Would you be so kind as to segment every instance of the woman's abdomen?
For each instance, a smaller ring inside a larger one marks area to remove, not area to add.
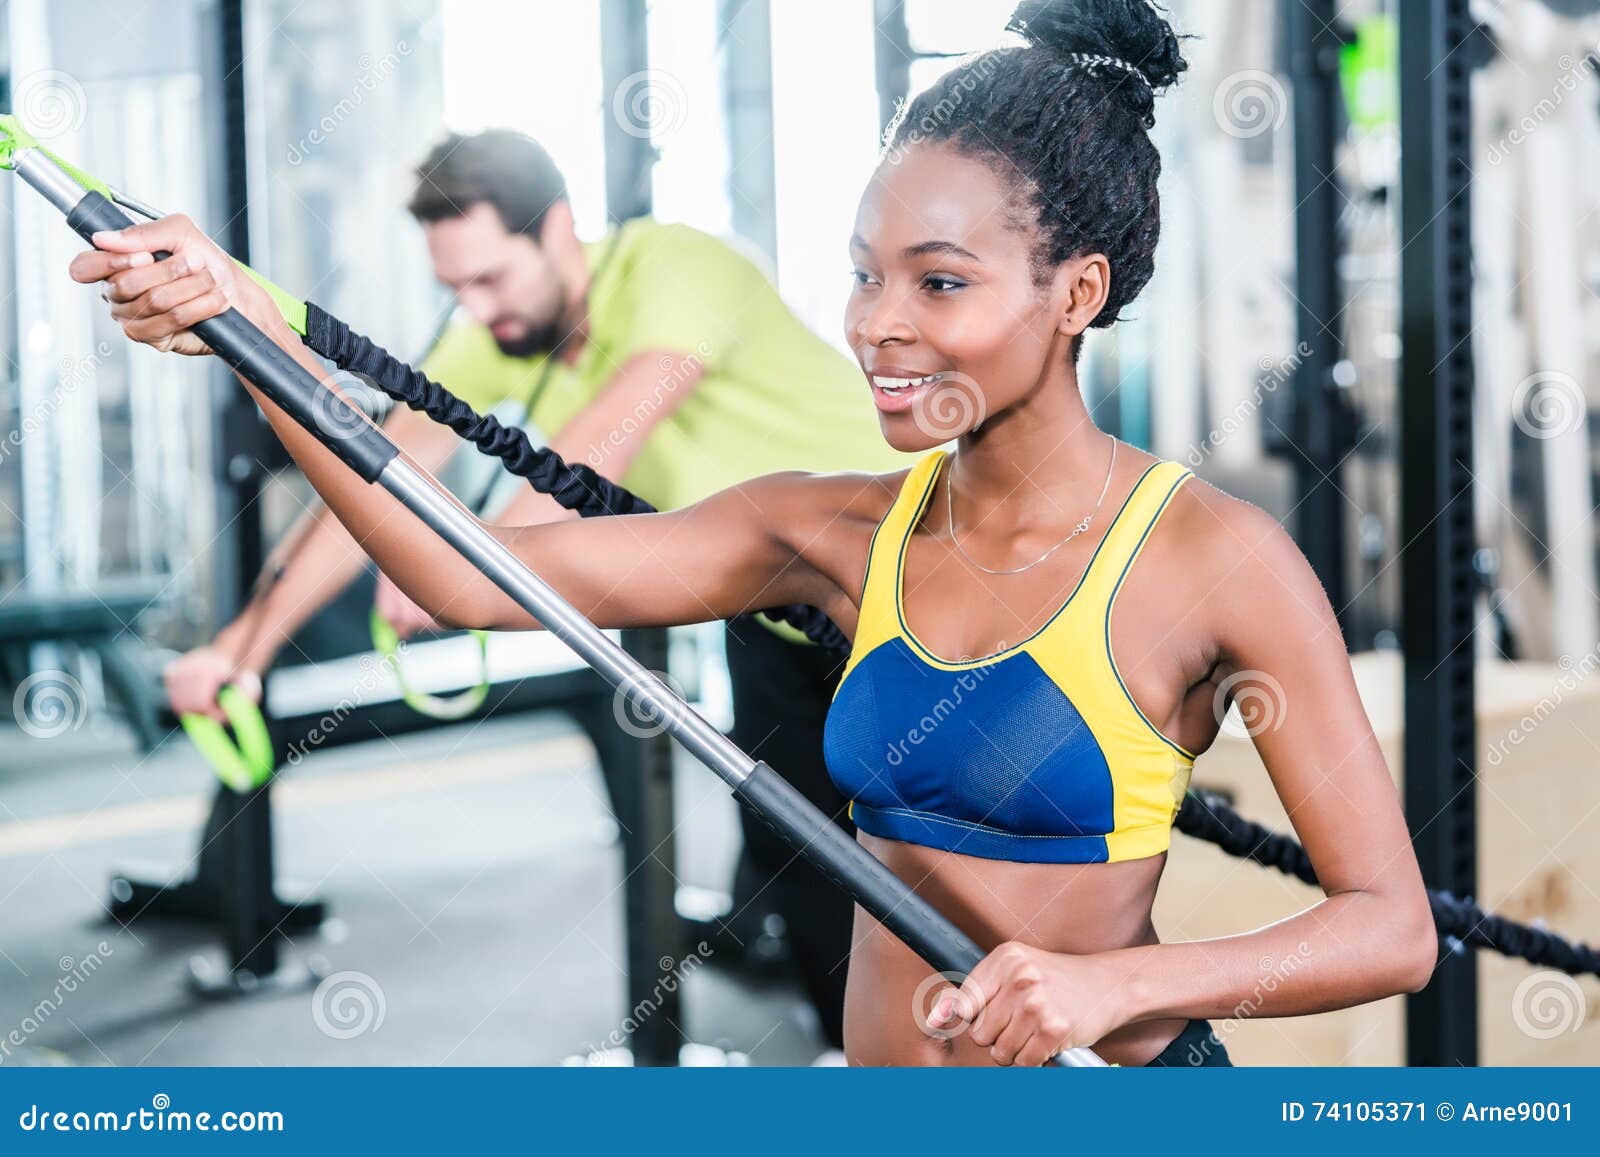
[[[1045,865],[983,860],[863,835],[861,842],[986,950],[1012,939],[1054,952],[1089,953],[1156,942],[1149,914],[1165,857],[1111,864]],[[858,907],[856,912],[845,1008],[845,1052],[852,1065],[992,1065],[988,1049],[975,1044],[963,1030],[953,1035],[928,1028],[927,1017],[947,980]],[[1157,1055],[1185,1026],[1182,1018],[1129,1024],[1107,1036],[1096,1048],[1108,1062],[1140,1066]]]

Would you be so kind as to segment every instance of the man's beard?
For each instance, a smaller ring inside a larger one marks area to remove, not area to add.
[[[571,335],[566,327],[566,318],[572,313],[570,308],[573,297],[569,290],[564,277],[557,284],[557,306],[544,325],[532,325],[521,338],[510,338],[508,342],[497,338],[493,342],[506,357],[540,357],[547,354],[557,354]]]
[[[505,340],[495,337],[496,346],[508,357],[525,358],[551,354],[557,351],[566,339],[562,319],[559,315],[542,326],[530,329],[523,337]]]

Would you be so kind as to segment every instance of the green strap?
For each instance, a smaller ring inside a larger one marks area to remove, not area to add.
[[[117,199],[116,191],[106,183],[78,168],[39,144],[14,115],[0,113],[0,169],[15,169],[14,154],[27,149],[36,149],[48,157],[85,190],[97,192],[111,201]],[[305,302],[295,298],[243,263],[236,262],[244,272],[265,290],[287,323],[301,336],[305,336],[307,324],[307,307]]]
[[[265,290],[284,319],[297,334],[304,337],[307,331],[307,302],[296,299],[284,290],[269,281],[257,271],[241,262],[234,262],[253,280]]]
[[[186,733],[222,783],[237,793],[247,793],[260,787],[270,779],[275,769],[275,760],[269,733],[260,709],[250,697],[233,685],[226,685],[218,693],[217,700],[225,715],[232,733],[214,718],[200,714],[183,714],[180,721]]]
[[[480,666],[480,682],[450,697],[442,697],[414,690],[407,681],[399,654],[400,641],[397,630],[375,607],[370,614],[370,628],[374,647],[384,658],[385,662],[394,672],[401,689],[403,701],[414,710],[426,717],[442,721],[460,720],[474,713],[486,701],[490,688],[487,652],[488,631],[476,630],[469,632],[478,641]]]
[[[29,149],[38,149],[64,170],[74,181],[87,190],[98,192],[110,199],[112,194],[109,186],[74,166],[53,152],[45,148],[25,129],[13,114],[0,114],[0,168],[11,169],[15,168],[14,153]]]

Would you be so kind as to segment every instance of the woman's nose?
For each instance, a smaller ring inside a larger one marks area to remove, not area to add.
[[[862,343],[878,346],[894,343],[907,344],[916,340],[916,332],[906,315],[903,298],[899,295],[886,292],[879,295],[878,299],[862,310],[857,325],[857,332]]]

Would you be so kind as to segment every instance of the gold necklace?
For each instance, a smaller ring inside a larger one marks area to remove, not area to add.
[[[992,569],[978,562],[964,548],[956,535],[953,510],[953,473],[946,481],[947,503],[947,516],[951,540],[963,557],[976,568],[991,575],[1010,575],[1024,572],[1042,563],[1073,539],[1088,530],[1092,520],[1102,507],[1113,471],[1118,440],[1113,435],[1111,457],[1101,495],[1093,510],[1084,516],[1068,535],[1035,560],[1022,566],[1008,569]]]

